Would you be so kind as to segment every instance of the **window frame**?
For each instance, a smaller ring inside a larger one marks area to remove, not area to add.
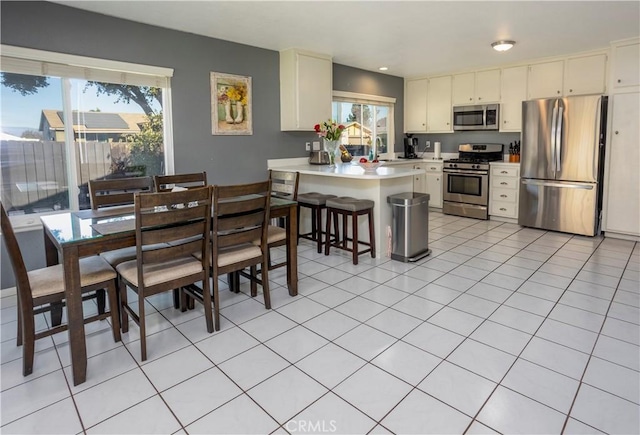
[[[378,153],[379,158],[386,159],[394,157],[395,153],[395,108],[396,98],[368,94],[356,93],[344,91],[335,91],[334,89],[332,97],[332,105],[334,102],[343,103],[348,103],[365,104],[377,106],[384,106],[388,107],[387,124],[387,153]],[[375,136],[371,139],[375,142],[376,138]]]
[[[175,171],[172,121],[171,86],[172,68],[161,67],[46,51],[0,44],[0,52],[3,60],[1,68],[2,72],[30,73],[36,75],[58,77],[62,78],[63,110],[65,118],[65,151],[67,155],[67,170],[69,186],[69,211],[77,211],[79,207],[78,197],[79,189],[75,165],[76,157],[72,118],[70,80],[75,78],[124,84],[154,86],[163,88],[162,97],[165,173],[171,174]],[[48,212],[9,216],[16,232],[41,228],[40,216],[59,212]]]

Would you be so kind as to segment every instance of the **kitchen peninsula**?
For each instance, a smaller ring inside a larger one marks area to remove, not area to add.
[[[423,174],[424,170],[384,166],[377,168],[375,172],[366,172],[359,166],[349,163],[332,166],[324,165],[309,165],[306,158],[268,160],[268,168],[287,171],[299,172],[299,193],[316,192],[373,200],[375,204],[373,213],[376,239],[376,257],[380,258],[387,249],[387,227],[391,226],[391,209],[387,202],[387,197],[394,194],[413,191],[413,176]],[[310,216],[304,207],[301,211],[299,226],[302,232],[310,230]],[[368,241],[368,231],[365,219],[360,219],[359,224],[359,236],[363,241]]]

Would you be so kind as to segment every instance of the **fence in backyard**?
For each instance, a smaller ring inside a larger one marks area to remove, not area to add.
[[[23,210],[27,212],[39,212],[67,208],[69,203],[68,195],[67,158],[64,142],[48,141],[10,141],[1,140],[0,145],[0,156],[2,185],[1,198],[7,209],[16,212]],[[122,142],[75,142],[76,150],[76,172],[79,177],[79,185],[85,185],[89,180],[108,176],[112,171],[112,161],[125,161],[129,153],[130,144]]]

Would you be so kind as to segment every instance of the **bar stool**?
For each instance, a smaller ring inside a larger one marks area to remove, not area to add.
[[[299,222],[300,207],[310,208],[312,221],[311,231],[303,234],[300,233],[300,224],[298,227],[298,240],[302,238],[314,241],[317,243],[317,252],[322,253],[322,234],[325,234],[322,230],[322,210],[326,208],[326,200],[338,197],[335,195],[329,195],[316,192],[306,193],[298,194],[297,198],[298,206],[298,220]]]
[[[352,253],[353,262],[354,266],[358,264],[358,256],[363,253],[370,252],[372,258],[375,258],[375,240],[373,210],[374,206],[374,201],[370,200],[358,199],[350,197],[341,197],[333,199],[326,200],[327,215],[326,234],[330,232],[332,217],[334,220],[334,227],[335,237],[333,242],[328,239],[325,244],[325,255],[329,255],[330,248],[333,247],[347,251]],[[358,216],[367,215],[369,226],[369,243],[358,240]],[[352,238],[348,238],[347,223],[347,219],[349,215],[352,219]],[[342,215],[342,222],[343,234],[340,238],[338,227],[338,215]],[[361,251],[358,250],[359,243],[369,247]],[[347,245],[348,240],[352,242],[351,249]]]

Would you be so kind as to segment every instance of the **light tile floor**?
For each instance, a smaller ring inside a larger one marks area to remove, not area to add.
[[[138,328],[133,324],[121,343],[114,343],[106,321],[87,326],[88,381],[74,388],[70,378],[69,351],[65,333],[38,342],[34,373],[26,378],[21,375],[21,349],[15,346],[15,296],[5,293],[1,301],[1,433],[10,433],[352,433],[605,433],[636,434],[640,432],[640,248],[637,243],[606,238],[589,238],[522,228],[512,224],[455,217],[430,213],[430,246],[434,253],[416,265],[362,256],[356,267],[345,254],[319,255],[309,242],[299,246],[300,295],[292,299],[287,293],[283,268],[270,274],[273,310],[265,311],[261,297],[251,299],[245,282],[242,293],[221,292],[222,330],[208,335],[201,308],[185,314],[173,309],[170,293],[148,299],[148,360],[140,363]]]

